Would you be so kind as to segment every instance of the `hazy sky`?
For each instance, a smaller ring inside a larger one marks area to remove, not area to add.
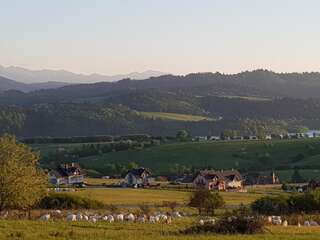
[[[277,71],[320,71],[320,0],[315,0],[0,0],[0,65],[8,66],[13,65],[36,69],[65,69],[76,72],[113,74],[152,69],[166,72],[177,73],[208,71],[234,72],[259,68],[265,68]]]

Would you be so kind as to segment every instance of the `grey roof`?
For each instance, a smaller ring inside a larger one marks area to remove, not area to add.
[[[208,179],[212,179],[216,177],[219,180],[225,180],[230,181],[234,180],[234,179],[239,181],[244,179],[243,178],[242,175],[236,170],[223,170],[219,171],[213,170],[203,170],[202,172],[201,170],[199,174],[203,176]]]
[[[128,174],[131,173],[131,174],[136,176],[141,177],[143,173],[146,173],[147,175],[151,175],[151,173],[148,169],[142,168],[135,168],[130,170],[126,173]]]

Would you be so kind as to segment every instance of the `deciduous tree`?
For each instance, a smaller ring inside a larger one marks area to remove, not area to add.
[[[0,210],[9,209],[22,209],[26,210],[29,209],[33,206],[46,194],[47,180],[46,176],[38,166],[39,154],[32,152],[30,148],[23,144],[17,143],[16,139],[12,136],[7,135],[0,138]]]

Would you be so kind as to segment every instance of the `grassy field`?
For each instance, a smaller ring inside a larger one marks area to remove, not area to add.
[[[209,121],[214,119],[212,119],[204,116],[191,115],[183,114],[172,113],[160,112],[140,112],[141,115],[148,118],[159,119],[171,120],[180,121],[193,121],[191,122],[197,121],[201,121],[205,120]]]
[[[132,161],[136,162],[140,165],[151,169],[157,174],[168,174],[175,165],[191,167],[208,167],[219,169],[255,167],[262,169],[273,169],[280,166],[285,167],[292,167],[296,165],[308,165],[312,163],[319,166],[320,160],[320,139],[304,139],[302,140],[285,140],[263,141],[230,141],[226,142],[222,141],[214,142],[191,142],[185,143],[167,144],[141,150],[132,150],[109,153],[80,159],[80,163],[86,168],[94,169],[102,172],[111,164],[119,163],[126,164]],[[303,159],[296,161],[294,159],[299,154],[303,154]],[[287,181],[290,176],[283,174],[281,180]],[[307,171],[302,174],[309,174],[303,177],[308,178],[311,171]]]
[[[138,205],[142,203],[153,204],[161,204],[166,201],[176,202],[182,205],[186,204],[190,198],[191,193],[187,191],[151,189],[111,188],[99,188],[94,189],[81,189],[77,191],[68,193],[71,194],[86,197],[93,199],[98,200],[107,204],[122,205]],[[271,188],[269,190],[257,189],[250,189],[247,193],[237,192],[221,192],[221,193],[227,205],[231,205],[248,204],[261,197],[267,194],[280,194],[281,192]]]
[[[85,183],[89,184],[90,185],[102,185],[100,186],[107,185],[119,184],[124,180],[122,179],[110,179],[94,178],[85,178]]]
[[[32,240],[57,239],[61,240],[66,239],[89,240],[103,240],[107,239],[118,240],[128,239],[133,240],[145,240],[149,239],[158,240],[183,240],[187,239],[198,240],[320,240],[320,227],[303,227],[299,228],[294,226],[285,228],[283,227],[268,227],[268,233],[255,235],[215,235],[211,234],[193,235],[185,235],[178,232],[184,229],[192,224],[195,219],[176,220],[171,225],[151,224],[125,223],[115,223],[111,224],[105,223],[85,223],[83,222],[69,223],[63,221],[55,222],[23,221],[8,221],[0,220],[0,239],[19,239]]]

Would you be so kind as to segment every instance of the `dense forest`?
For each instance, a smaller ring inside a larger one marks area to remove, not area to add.
[[[118,135],[144,133],[157,136],[174,136],[178,130],[185,129],[193,135],[217,135],[226,130],[242,134],[258,134],[294,132],[310,129],[320,128],[320,101],[318,93],[320,89],[320,74],[316,73],[292,74],[278,74],[262,70],[231,75],[225,75],[218,73],[203,73],[180,76],[169,75],[151,78],[146,80],[131,80],[127,79],[111,83],[105,82],[90,84],[70,85],[60,88],[33,91],[26,93],[13,89],[0,92],[0,125],[1,133],[13,133],[20,137],[51,136]],[[165,119],[144,114],[146,112],[174,113],[201,116],[207,118],[197,121],[170,119]]]

